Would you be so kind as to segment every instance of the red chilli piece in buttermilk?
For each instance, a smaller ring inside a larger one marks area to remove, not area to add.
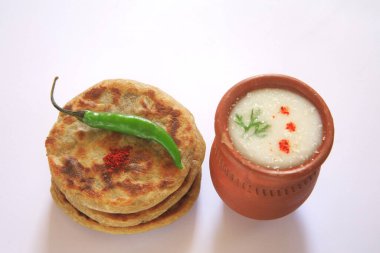
[[[285,152],[283,153],[289,154],[290,150],[290,144],[288,140],[286,139],[282,139],[279,143],[278,142],[280,151]]]
[[[127,147],[119,149],[111,149],[111,152],[102,158],[106,167],[107,172],[114,172],[114,171],[123,169],[129,162],[129,157],[130,151],[133,147],[127,146]]]
[[[290,114],[289,109],[287,106],[281,106],[280,111],[281,114],[288,115]]]
[[[290,131],[291,132],[295,132],[296,130],[296,125],[292,122],[290,122],[286,124],[286,129]]]

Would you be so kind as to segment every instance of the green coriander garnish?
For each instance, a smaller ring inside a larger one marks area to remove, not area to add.
[[[249,124],[247,126],[244,122],[243,116],[239,114],[236,113],[235,116],[234,122],[244,129],[245,134],[246,133],[251,129],[253,129],[253,134],[259,137],[265,137],[266,135],[266,130],[271,126],[265,122],[258,119],[258,117],[261,113],[261,109],[255,109],[257,110],[252,109],[251,111]]]

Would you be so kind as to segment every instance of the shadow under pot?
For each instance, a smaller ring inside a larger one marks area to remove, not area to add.
[[[210,170],[212,181],[217,192],[221,198],[230,208],[243,215],[251,218],[263,220],[279,218],[296,210],[308,197],[311,193],[317,180],[321,166],[328,156],[333,145],[334,133],[333,119],[327,106],[321,97],[310,87],[301,81],[291,77],[282,75],[262,75],[246,79],[233,86],[223,97],[218,106],[215,117],[215,136],[210,156]]]

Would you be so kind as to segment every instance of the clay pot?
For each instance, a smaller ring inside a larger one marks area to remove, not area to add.
[[[275,219],[286,215],[297,209],[308,197],[311,193],[317,180],[321,166],[328,156],[333,145],[334,131],[333,119],[327,106],[321,97],[311,88],[301,81],[291,77],[282,75],[262,75],[246,79],[233,86],[223,97],[218,106],[215,117],[215,137],[210,156],[210,170],[212,181],[217,192],[224,202],[235,211],[245,216],[256,219]],[[277,170],[268,168],[255,164],[244,157],[235,149],[228,132],[228,119],[231,109],[238,99],[244,97],[248,92],[262,88],[281,88],[297,93],[312,102],[319,111],[323,125],[323,136],[321,144],[315,154],[306,162],[302,165],[285,169]]]

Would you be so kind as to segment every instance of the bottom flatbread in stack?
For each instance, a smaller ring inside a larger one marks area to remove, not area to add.
[[[132,234],[144,232],[164,226],[170,224],[184,215],[190,210],[197,198],[200,190],[201,175],[198,175],[195,181],[188,192],[185,195],[185,196],[172,206],[165,212],[156,218],[150,221],[136,225],[132,226],[124,227],[116,227],[104,225],[90,218],[84,214],[74,207],[57,188],[53,183],[51,189],[51,194],[54,200],[59,207],[63,209],[65,213],[71,217],[75,221],[84,226],[98,231],[105,232],[113,234]]]
[[[156,142],[131,136],[89,127],[72,116],[60,114],[45,142],[52,179],[51,193],[54,200],[69,216],[82,225],[100,231],[118,234],[127,234],[143,232],[169,224],[185,214],[195,202],[199,193],[201,176],[201,167],[205,152],[205,143],[197,128],[190,112],[172,98],[157,88],[130,80],[106,80],[92,87],[70,101],[64,108],[76,111],[82,110],[103,111],[140,116],[146,118],[160,125],[170,134],[180,150],[183,169],[177,168],[166,150]],[[116,167],[108,167],[111,158],[117,159]]]

